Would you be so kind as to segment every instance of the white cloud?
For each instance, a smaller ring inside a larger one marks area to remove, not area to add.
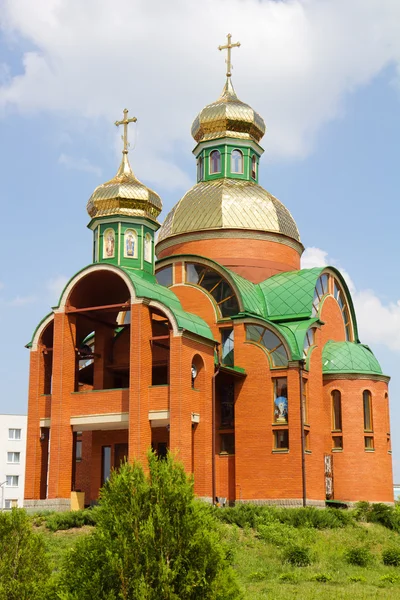
[[[51,279],[47,282],[46,287],[50,295],[52,305],[55,305],[58,301],[62,291],[67,283],[69,278],[63,275],[59,275]]]
[[[101,175],[101,170],[98,166],[93,165],[85,158],[75,158],[63,153],[59,156],[58,163],[64,166],[68,169],[77,170],[85,172],[93,173],[99,176]]]
[[[311,247],[305,250],[302,259],[302,268],[320,267],[328,265],[337,267],[345,278],[349,286],[354,304],[357,318],[359,333],[362,341],[367,344],[381,344],[392,350],[400,351],[400,300],[384,303],[376,294],[373,290],[358,290],[350,278],[347,272],[343,270],[335,259],[329,257],[327,252],[319,248]]]
[[[2,0],[0,25],[6,38],[11,36],[14,44],[20,38],[32,48],[24,53],[17,75],[8,64],[6,79],[0,87],[0,110],[10,106],[25,114],[48,110],[66,118],[72,131],[77,119],[95,120],[104,119],[109,123],[109,129],[102,123],[88,129],[87,136],[94,136],[93,130],[102,130],[106,139],[125,105],[139,118],[140,143],[132,160],[140,178],[144,172],[151,183],[171,188],[187,186],[187,176],[175,165],[177,152],[192,145],[189,132],[192,119],[204,105],[216,99],[224,81],[224,59],[217,50],[229,30],[242,43],[241,48],[233,53],[234,81],[239,97],[253,105],[266,119],[268,131],[265,143],[273,159],[305,156],[312,148],[316,134],[326,122],[341,116],[346,95],[368,82],[389,64],[400,65],[400,37],[398,33],[400,2],[395,0],[289,0],[282,2],[271,0],[169,0],[119,0],[118,11],[110,0]]]

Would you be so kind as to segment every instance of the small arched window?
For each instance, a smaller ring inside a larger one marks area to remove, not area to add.
[[[363,395],[363,402],[364,424],[364,430],[370,432],[374,431],[373,430],[372,405],[371,391],[367,390],[364,390]]]
[[[151,236],[148,232],[145,236],[144,243],[144,258],[146,262],[152,262],[152,240]]]
[[[203,157],[200,156],[198,160],[197,166],[198,170],[197,177],[198,177],[198,181],[202,181],[204,177],[204,170]]]
[[[237,298],[235,293],[231,286],[224,278],[221,274],[207,266],[195,263],[186,263],[186,282],[197,285],[203,288],[212,296],[219,308],[223,317],[229,317],[239,313],[239,307]]]
[[[239,150],[236,149],[232,151],[231,156],[231,172],[233,173],[242,174],[243,172],[243,153]]]
[[[332,393],[332,431],[342,431],[342,421],[341,398],[341,392],[335,389]]]
[[[219,151],[215,150],[211,152],[210,157],[210,174],[220,173],[221,171],[221,155]]]
[[[251,177],[254,179],[258,178],[257,177],[257,160],[255,155],[253,153],[251,161]]]

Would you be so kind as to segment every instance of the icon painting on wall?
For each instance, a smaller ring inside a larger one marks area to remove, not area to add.
[[[135,258],[136,257],[137,245],[137,235],[135,231],[133,230],[130,229],[126,230],[124,235],[125,243],[125,257],[131,258]]]
[[[113,258],[115,253],[115,233],[113,229],[108,229],[104,232],[103,241],[103,258]]]

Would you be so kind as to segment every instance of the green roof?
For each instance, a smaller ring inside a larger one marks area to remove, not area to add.
[[[323,268],[313,268],[287,272],[274,275],[258,285],[263,294],[265,299],[268,318],[275,320],[281,320],[307,318],[311,316],[315,286]]]
[[[137,298],[145,298],[158,301],[172,312],[176,320],[179,329],[188,331],[192,333],[214,341],[214,337],[208,324],[200,317],[194,314],[186,312],[182,307],[180,302],[176,295],[169,289],[157,283],[155,276],[144,271],[135,270],[120,266],[114,268],[121,270],[131,279]],[[76,276],[76,275],[84,272],[88,268],[98,267],[100,270],[104,265],[97,263],[86,267],[73,276],[66,285],[60,297],[61,298],[65,289]],[[40,323],[34,333],[31,340],[30,345]]]
[[[322,358],[323,374],[332,374],[345,373],[382,375],[382,370],[376,358],[368,346],[352,342],[340,342],[328,341],[323,349]]]

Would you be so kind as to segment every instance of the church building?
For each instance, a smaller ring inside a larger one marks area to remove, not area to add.
[[[342,274],[334,267],[300,269],[300,259],[304,248],[294,219],[286,207],[258,183],[265,123],[261,115],[237,97],[231,77],[231,35],[227,42],[227,79],[219,98],[201,110],[191,126],[198,179],[161,222],[162,199],[134,176],[128,157],[128,125],[134,121],[126,111],[116,125],[124,127],[122,161],[115,177],[95,189],[87,204],[93,238],[93,260],[72,277],[64,289],[58,303],[36,328],[30,343],[30,367],[25,490],[25,507],[70,509],[72,497],[87,505],[95,503],[102,485],[123,460],[144,460],[150,447],[161,457],[170,451],[176,454],[188,473],[193,473],[195,494],[210,502],[228,503],[241,502],[325,506],[327,502],[393,502],[388,381],[370,348],[360,342],[352,298]]]

